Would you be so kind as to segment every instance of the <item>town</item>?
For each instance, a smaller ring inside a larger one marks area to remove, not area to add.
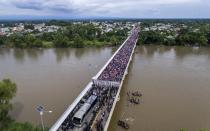
[[[106,46],[115,46],[120,44],[124,40],[134,24],[141,24],[141,35],[139,36],[139,40],[137,44],[152,44],[173,45],[196,46],[206,46],[210,44],[210,33],[208,20],[195,21],[185,20],[161,20],[157,21],[147,20],[107,20],[103,21],[97,20],[75,21],[61,21],[57,20],[45,21],[19,22],[1,23],[0,30],[0,46],[5,47],[17,47],[19,48],[36,47],[48,48],[53,47],[79,47]]]
[[[61,26],[53,25],[49,22],[45,22],[36,24],[33,24],[33,22],[27,23],[29,22],[22,23],[16,22],[18,23],[12,23],[8,25],[9,24],[1,24],[0,29],[0,36],[9,36],[15,33],[25,34],[28,33],[36,34],[43,33],[55,32],[59,30],[60,29],[62,30],[66,27]],[[91,24],[95,26],[96,28],[101,29],[102,34],[106,32],[110,32],[114,30],[121,30],[126,29],[131,30],[132,27],[134,23],[132,22],[116,22],[104,21],[100,22],[94,21],[87,21],[83,22],[77,21],[79,22],[70,22],[74,25],[78,25],[80,24],[87,25]],[[51,25],[48,25],[49,24]]]

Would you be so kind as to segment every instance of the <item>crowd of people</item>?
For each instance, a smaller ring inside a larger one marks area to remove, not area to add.
[[[98,79],[100,80],[107,81],[121,82],[122,79],[130,57],[132,53],[133,49],[135,45],[136,39],[137,41],[139,29],[138,28],[134,28],[130,36],[126,42],[114,57],[99,77]],[[107,93],[101,96],[107,96],[105,97],[101,97],[104,98],[101,106],[105,108],[105,109],[102,114],[103,114],[97,122],[96,127],[98,131],[99,131],[103,130],[104,122],[105,124],[109,114],[109,112],[110,112],[117,93],[118,89],[117,87],[110,87],[110,93]]]
[[[98,120],[96,124],[96,129],[100,131],[101,130],[103,130],[104,122],[105,124],[107,117],[108,119],[108,114],[111,110],[116,94],[118,90],[118,87],[113,86],[113,87],[102,86],[92,85],[93,87],[86,94],[83,98],[66,119],[61,125],[59,129],[64,131],[73,129],[75,127],[73,123],[72,118],[73,116],[82,105],[91,95],[95,95],[98,96],[96,105],[91,108],[94,108],[92,112],[93,114],[91,120],[87,122],[86,120],[85,125],[87,126],[80,127],[84,130],[90,130],[92,124],[94,119],[95,119],[96,115],[99,111],[100,110],[104,109],[102,116]],[[136,39],[137,41],[139,29],[136,27],[132,30],[131,34],[126,42],[114,57],[99,77],[98,80],[107,81],[119,82],[121,81],[126,68],[133,49],[135,45]]]
[[[123,76],[128,63],[133,49],[135,45],[136,39],[137,41],[139,29],[136,27],[134,27],[131,34],[126,42],[114,57],[101,74],[98,79],[100,80],[109,81],[115,81],[119,82],[121,81]]]

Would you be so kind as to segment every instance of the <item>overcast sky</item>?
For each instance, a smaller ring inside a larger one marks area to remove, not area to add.
[[[77,18],[94,17],[108,17],[131,18],[210,18],[210,0],[0,0],[0,19],[5,18],[10,18],[29,17],[27,16],[34,17],[55,17],[72,18],[79,17]]]

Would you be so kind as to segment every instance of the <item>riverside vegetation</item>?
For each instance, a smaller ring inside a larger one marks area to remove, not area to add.
[[[27,122],[25,123],[21,123],[17,122],[11,118],[8,114],[9,112],[12,108],[12,104],[10,102],[11,100],[15,95],[17,88],[16,84],[14,83],[9,79],[5,79],[1,81],[0,82],[0,130],[3,131],[42,131],[42,129],[38,127],[36,127]]]
[[[93,21],[80,22],[64,21],[56,21],[54,20],[45,22],[45,25],[50,26],[56,26],[60,28],[53,32],[44,32],[34,29],[34,25],[33,22],[25,24],[23,28],[33,30],[29,33],[24,33],[12,32],[9,36],[4,35],[0,36],[0,46],[5,47],[29,48],[34,47],[38,48],[43,47],[41,48],[63,47],[61,48],[70,47],[75,47],[77,48],[95,46],[115,46],[122,43],[131,27],[135,23],[141,23],[141,32],[139,36],[138,44],[153,44],[173,46],[175,45],[188,46],[208,46],[210,43],[210,20],[202,19],[195,20],[197,19],[190,20],[186,19],[182,20],[151,20],[135,20],[121,20]],[[9,26],[14,26],[13,24]]]
[[[109,31],[104,31],[100,29],[98,25],[95,25],[91,23],[76,23],[61,21],[50,21],[44,24],[51,26],[51,25],[55,26],[60,27],[57,31],[51,32],[41,32],[37,30],[33,30],[34,28],[33,24],[26,24],[24,25],[24,29],[29,28],[34,31],[28,33],[12,32],[12,34],[8,36],[1,36],[0,39],[0,46],[7,47],[16,47],[20,48],[39,47],[47,48],[56,47],[74,47],[78,48],[92,46],[114,46],[121,43],[126,37],[127,35],[128,29],[124,28],[122,29],[116,28],[112,29],[111,27]]]
[[[102,30],[95,25],[90,23],[84,24],[73,24],[70,22],[55,21],[51,21],[45,24],[52,25],[57,25],[62,27],[55,32],[45,32],[43,33],[36,30],[30,33],[26,33],[22,34],[18,33],[11,34],[10,36],[0,36],[0,46],[3,47],[31,48],[41,48],[64,47],[74,47],[79,48],[93,46],[115,46],[119,44],[126,38],[128,30],[127,28],[119,29],[115,29],[111,31],[102,33]],[[173,45],[190,46],[208,46],[210,43],[210,24],[209,20],[184,20],[186,21],[178,20],[143,20],[141,26],[141,32],[139,38],[138,44],[158,44],[173,46]],[[12,82],[8,79],[0,81],[0,130],[5,131],[37,131],[42,130],[38,127],[33,126],[29,123],[20,123],[10,118],[8,114],[12,107],[10,101],[15,95],[17,89],[16,84]],[[25,27],[28,28],[34,28],[32,24]],[[188,131],[183,128],[179,131]],[[201,129],[201,131],[207,131],[207,129]],[[114,24],[115,22],[111,23]]]
[[[210,44],[210,20],[206,19],[196,19],[190,20],[186,19],[182,20],[181,19],[179,20],[144,20],[142,24],[141,23],[141,28],[142,30],[139,36],[139,40],[138,44],[153,44],[173,46],[209,46]]]

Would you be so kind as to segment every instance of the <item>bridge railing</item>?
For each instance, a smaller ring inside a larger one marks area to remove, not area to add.
[[[112,115],[114,112],[114,110],[118,100],[122,86],[126,75],[127,75],[127,70],[128,72],[129,65],[132,59],[135,47],[136,47],[136,42],[137,44],[138,39],[136,39],[134,47],[133,47],[131,55],[127,64],[126,68],[124,72],[123,77],[120,84],[116,97],[113,103],[113,105],[110,112],[104,128],[104,131],[107,131],[109,126],[109,124],[111,120]]]
[[[74,109],[76,106],[85,95],[92,87],[93,82],[91,82],[93,81],[89,82],[82,92],[78,95],[78,96],[74,101],[66,110],[60,117],[56,122],[50,129],[50,131],[57,131],[61,125],[69,115]],[[106,63],[100,70],[93,78],[93,79],[97,79],[101,74],[106,67],[112,60],[114,57],[123,46],[127,41],[129,39],[130,35],[129,35],[125,41],[123,43],[118,49]]]
[[[130,36],[130,34],[125,41],[123,43],[117,50],[116,52],[115,50],[115,52],[112,56],[100,70],[93,78],[94,79],[98,79],[98,78],[107,66],[112,60],[119,51],[126,43]]]
[[[92,88],[92,84],[94,83],[90,82],[89,82],[85,88],[78,96],[74,101],[66,110],[60,117],[56,122],[50,129],[50,131],[57,131],[61,125],[69,115],[74,109],[76,106],[88,91]]]

